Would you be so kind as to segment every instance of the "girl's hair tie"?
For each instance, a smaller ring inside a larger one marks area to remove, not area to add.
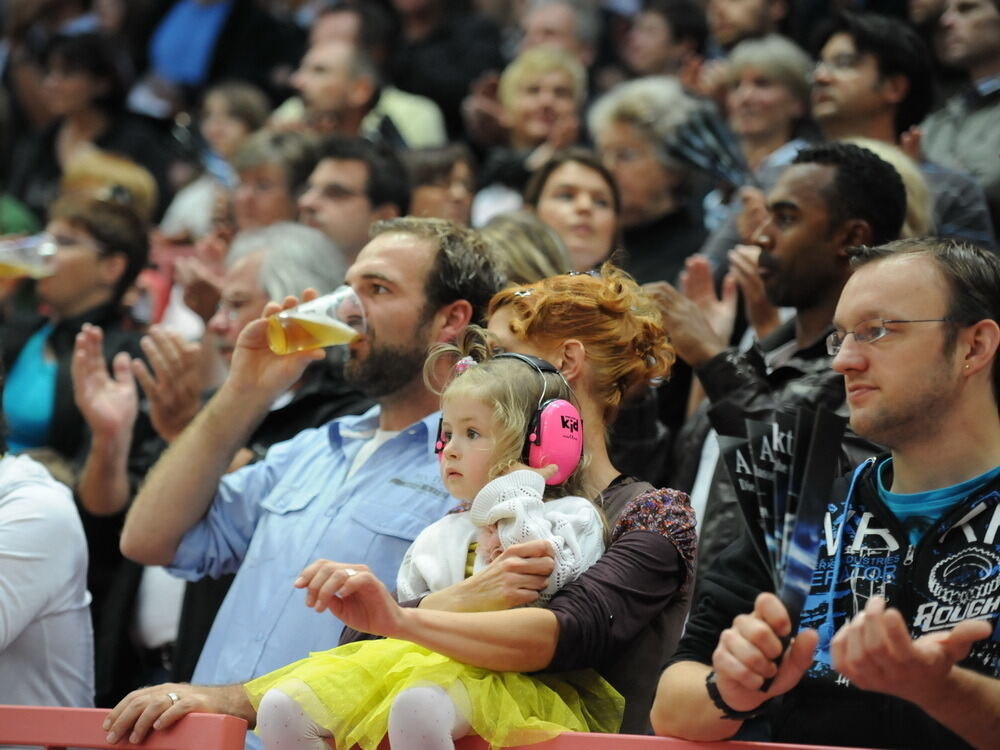
[[[477,364],[476,360],[470,356],[464,356],[457,361],[454,366],[454,371],[456,375],[458,375],[466,371],[468,368]]]

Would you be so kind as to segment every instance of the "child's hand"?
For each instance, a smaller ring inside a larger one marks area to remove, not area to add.
[[[538,468],[529,466],[519,462],[514,464],[504,472],[504,475],[521,470],[526,470],[534,472],[540,475],[543,479],[547,480],[553,476],[558,472],[558,466],[555,464],[550,464]]]

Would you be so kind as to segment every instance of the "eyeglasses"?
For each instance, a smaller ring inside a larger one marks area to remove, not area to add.
[[[861,55],[858,53],[845,52],[836,54],[825,60],[818,60],[814,69],[814,74],[821,70],[828,70],[832,72],[840,72],[850,70],[856,67],[861,60]]]
[[[826,340],[827,353],[831,356],[836,356],[840,351],[847,336],[853,335],[857,343],[872,343],[886,336],[890,331],[886,326],[890,324],[937,322],[952,322],[951,318],[904,320],[894,320],[875,318],[860,323],[852,330],[841,333],[835,331],[829,334]]]

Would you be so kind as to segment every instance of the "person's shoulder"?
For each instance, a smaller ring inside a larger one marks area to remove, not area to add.
[[[612,536],[613,540],[627,533],[635,531],[651,531],[672,537],[679,532],[694,532],[695,516],[687,494],[671,488],[650,488],[639,493],[629,500],[615,521]]]
[[[33,513],[47,522],[78,528],[80,524],[70,489],[64,484],[56,480],[43,465],[26,456],[5,455],[0,461],[0,514],[6,517],[21,516],[25,512]]]

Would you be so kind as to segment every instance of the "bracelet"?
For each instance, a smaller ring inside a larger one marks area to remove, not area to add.
[[[765,712],[767,705],[770,701],[766,701],[756,708],[748,711],[737,711],[727,704],[722,697],[717,684],[717,674],[713,668],[706,677],[705,683],[707,692],[710,699],[715,707],[722,711],[722,718],[730,720],[736,720],[740,721],[748,719],[755,718]]]

